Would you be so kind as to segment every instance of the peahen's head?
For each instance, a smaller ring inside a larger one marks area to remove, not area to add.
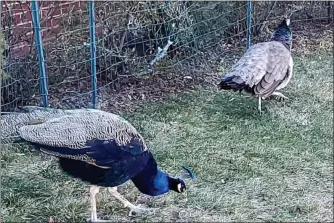
[[[287,46],[288,49],[291,50],[292,44],[292,33],[290,27],[290,18],[285,17],[283,20],[274,31],[274,32],[271,39],[273,41],[278,41],[282,43]]]

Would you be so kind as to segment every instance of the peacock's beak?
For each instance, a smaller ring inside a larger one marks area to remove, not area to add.
[[[187,197],[187,190],[181,193],[183,196],[183,197]]]

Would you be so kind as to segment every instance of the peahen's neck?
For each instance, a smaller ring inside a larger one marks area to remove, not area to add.
[[[157,196],[166,193],[170,190],[169,185],[169,181],[172,180],[167,174],[157,169],[157,164],[152,155],[151,153],[148,161],[147,164],[141,172],[131,179],[140,192],[152,196]]]
[[[272,41],[276,41],[280,42],[289,50],[291,50],[292,43],[292,39],[291,30],[290,32],[289,28],[278,28],[273,34],[273,35],[271,39]]]

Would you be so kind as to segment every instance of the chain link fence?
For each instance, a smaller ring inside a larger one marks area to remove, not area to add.
[[[331,1],[315,2],[299,2],[261,1],[252,3],[251,18],[247,18],[247,2],[238,1],[230,2],[194,2],[190,1],[142,2],[126,2],[96,1],[94,7],[94,13],[96,60],[96,79],[99,108],[116,110],[125,107],[126,102],[151,98],[159,99],[167,92],[177,92],[183,89],[214,82],[218,67],[227,63],[233,63],[239,54],[245,51],[247,38],[247,19],[251,19],[251,44],[269,40],[272,30],[287,12],[292,12],[291,19],[294,38],[293,48],[299,49],[311,46],[309,42],[320,42],[332,34],[333,24],[333,5]],[[77,108],[92,107],[92,78],[91,61],[90,14],[88,1],[38,1],[40,19],[39,23],[42,40],[47,79],[48,106],[59,108]],[[1,65],[1,111],[15,111],[26,105],[41,105],[40,66],[36,41],[31,1],[2,1],[1,19],[2,31],[0,38],[0,48],[2,52]]]

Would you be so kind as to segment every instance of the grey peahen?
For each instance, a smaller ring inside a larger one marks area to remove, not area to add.
[[[287,86],[291,78],[293,69],[293,60],[291,55],[292,39],[292,33],[290,27],[290,18],[285,18],[275,30],[270,41],[256,44],[250,47],[232,68],[221,80],[219,84],[220,89],[239,91],[244,91],[249,93],[258,98],[258,108],[261,113],[261,99],[265,99],[272,95],[285,99],[289,99],[277,90],[279,90]]]
[[[96,206],[96,202],[95,198],[100,186],[107,187],[110,193],[132,211],[137,212],[150,211],[151,209],[136,206],[125,199],[122,195],[117,192],[117,187],[130,179],[138,189],[142,193],[153,196],[157,196],[166,193],[171,190],[181,193],[187,189],[183,179],[170,177],[168,174],[158,169],[157,164],[152,154],[148,149],[143,138],[129,122],[117,115],[98,110],[89,109],[66,110],[42,108],[33,106],[28,108],[26,113],[15,113],[1,116],[1,138],[3,142],[18,142],[22,141],[27,142],[32,145],[39,151],[59,158],[59,164],[62,170],[72,176],[80,179],[91,184],[90,193],[91,209],[91,222],[102,221],[97,218]]]

